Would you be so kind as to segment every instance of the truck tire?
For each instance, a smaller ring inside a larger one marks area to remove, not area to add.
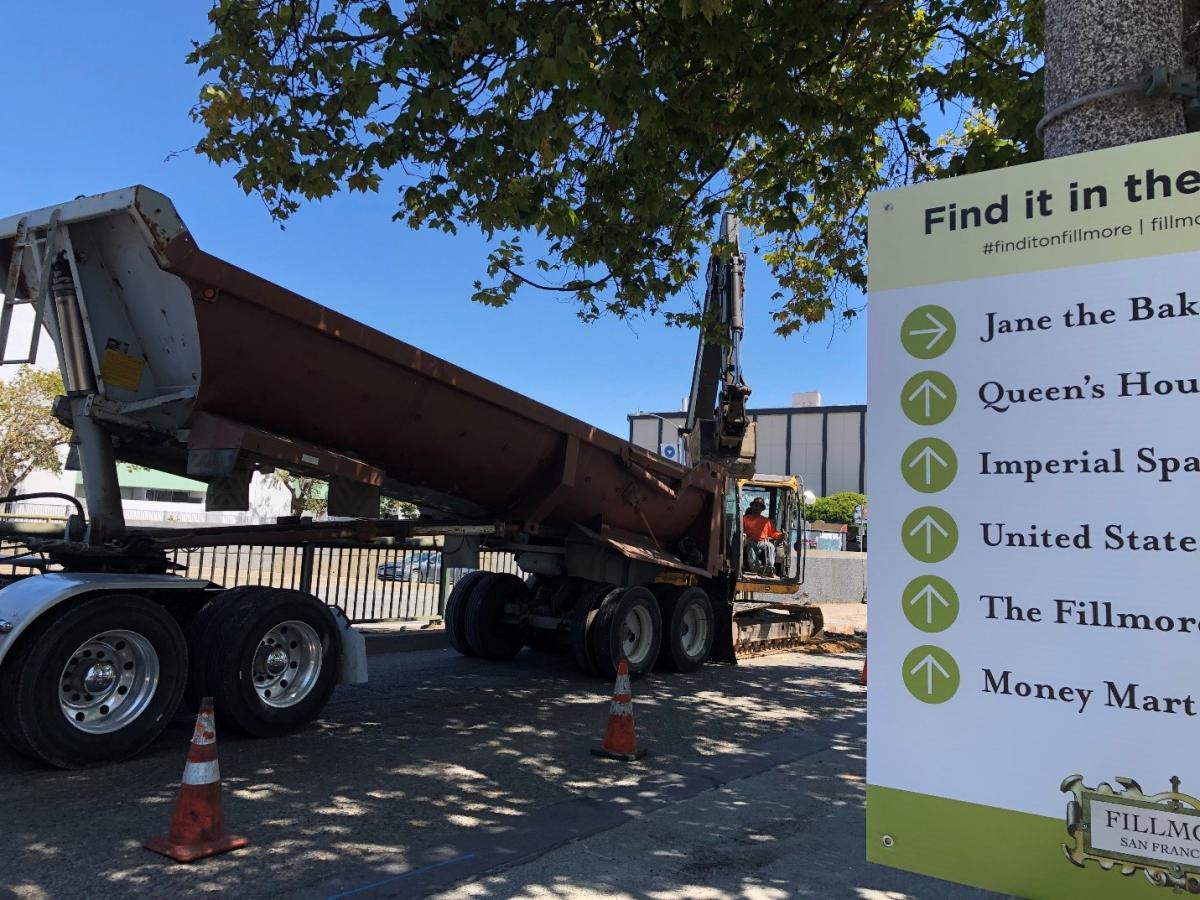
[[[188,675],[184,694],[185,712],[193,712],[198,709],[202,699],[211,695],[207,692],[206,673],[208,650],[214,639],[211,633],[219,622],[226,603],[228,591],[221,591],[213,595],[192,617],[183,628],[188,648]]]
[[[505,606],[516,603],[527,610],[529,605],[529,592],[523,580],[515,575],[504,573],[488,573],[472,588],[466,603],[466,639],[472,650],[480,657],[491,660],[510,660],[524,647],[526,638],[525,629],[519,625],[502,621]]]
[[[218,720],[231,724],[237,730],[258,737],[274,737],[292,732],[311,722],[325,706],[337,682],[340,665],[341,644],[336,620],[326,605],[312,595],[295,590],[248,585],[223,591],[194,620],[191,632],[194,653],[201,653],[204,661],[189,688],[189,697],[212,696]]]
[[[34,629],[23,636],[6,661],[0,677],[0,721],[5,722],[4,734],[16,750],[60,768],[73,768],[126,759],[139,753],[160,734],[180,704],[187,672],[187,646],[178,623],[164,608],[141,596],[122,594],[100,596],[50,611]]]
[[[658,601],[648,587],[634,586],[606,594],[592,627],[592,647],[598,674],[606,679],[615,678],[619,661],[623,658],[628,662],[630,678],[638,678],[652,668],[659,653],[662,637],[662,621]]]
[[[597,584],[582,592],[577,600],[570,617],[570,646],[572,655],[577,665],[584,673],[593,677],[600,677],[593,651],[592,631],[598,610],[608,594],[613,591],[622,590],[609,584]]]
[[[477,655],[466,639],[466,619],[467,601],[474,586],[489,573],[482,571],[473,571],[460,578],[455,584],[447,600],[444,617],[444,626],[450,646],[461,655],[471,657]]]
[[[707,661],[710,655],[715,631],[715,617],[711,601],[705,591],[698,587],[656,586],[654,593],[659,599],[663,625],[661,646],[658,661],[659,669],[684,673],[695,671]]]

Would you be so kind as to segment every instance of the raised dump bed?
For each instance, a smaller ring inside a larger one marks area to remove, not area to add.
[[[689,535],[705,555],[723,475],[709,466],[694,472],[340,314],[203,251],[166,197],[140,185],[0,220],[0,271],[8,271],[20,233],[34,234],[56,215],[71,249],[90,354],[98,374],[96,414],[121,438],[117,456],[204,480],[225,479],[209,493],[213,503],[236,508],[250,466],[285,467],[333,478],[335,513],[375,515],[378,490],[463,519],[514,523],[525,529],[600,524],[668,549]],[[28,296],[44,241],[26,254],[18,295]]]

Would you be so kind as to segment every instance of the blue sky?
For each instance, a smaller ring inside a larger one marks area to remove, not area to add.
[[[570,302],[529,288],[510,306],[497,310],[469,301],[473,281],[484,277],[486,242],[466,227],[457,236],[415,231],[389,220],[399,201],[393,188],[376,195],[342,195],[305,207],[280,230],[256,197],[247,197],[234,183],[231,169],[220,169],[189,151],[201,132],[187,117],[202,81],[184,59],[192,41],[208,35],[205,0],[130,0],[117,4],[63,0],[50,16],[37,4],[12,4],[5,12],[5,69],[9,76],[0,118],[5,127],[0,145],[0,216],[140,182],[170,195],[201,248],[439,356],[617,434],[627,434],[626,414],[638,410],[674,410],[688,389],[695,350],[695,333],[665,327],[658,319],[580,323]],[[784,339],[773,334],[769,298],[776,286],[764,264],[751,255],[747,279],[747,328],[743,360],[754,406],[789,406],[792,392],[819,389],[826,404],[865,402],[866,320],[862,315],[848,329],[824,324],[803,335]]]

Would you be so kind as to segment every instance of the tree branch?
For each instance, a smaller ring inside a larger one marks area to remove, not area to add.
[[[497,262],[498,267],[510,276],[529,286],[542,290],[558,292],[574,293],[586,289],[594,289],[602,286],[612,279],[613,275],[611,271],[602,278],[597,280],[582,281],[578,280],[569,283],[563,286],[558,286],[541,284],[526,277],[513,269],[505,263]]]

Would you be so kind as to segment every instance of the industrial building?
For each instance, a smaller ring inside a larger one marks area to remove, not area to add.
[[[793,394],[793,406],[787,407],[751,409],[750,413],[757,423],[757,463],[760,474],[799,475],[807,489],[820,496],[847,491],[865,493],[864,463],[866,405],[822,406],[819,392]],[[670,458],[682,459],[684,443],[677,434],[685,419],[685,412],[640,412],[629,415],[629,438],[632,443]]]

